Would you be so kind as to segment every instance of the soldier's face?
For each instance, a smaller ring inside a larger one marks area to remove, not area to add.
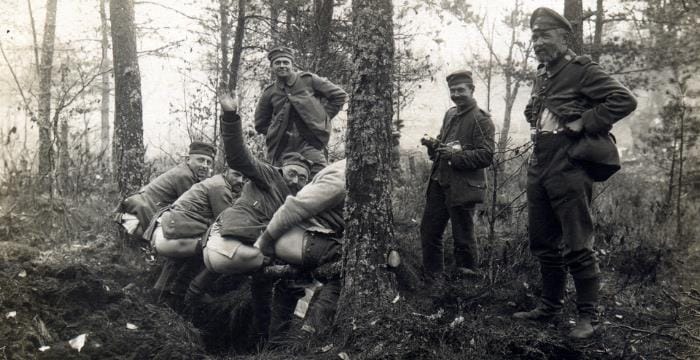
[[[244,183],[244,178],[243,174],[235,170],[228,168],[224,174],[228,181],[231,185],[234,192],[240,192]]]
[[[283,56],[275,59],[271,62],[272,72],[279,78],[286,78],[290,76],[292,71],[292,60],[287,57]]]
[[[469,85],[465,83],[460,83],[449,86],[450,96],[451,100],[458,106],[464,105],[471,99],[473,95],[473,91]]]
[[[302,187],[306,185],[308,181],[309,173],[306,168],[301,166],[292,164],[282,166],[283,175],[288,186],[292,194],[296,194]]]
[[[565,32],[564,30],[555,28],[556,29],[538,30],[533,31],[532,38],[533,46],[537,60],[541,63],[549,63],[558,58],[567,51],[567,42]]]
[[[193,171],[196,175],[200,181],[206,179],[210,177],[212,173],[213,158],[209,156],[197,154],[193,154],[188,157],[187,162],[189,166]]]

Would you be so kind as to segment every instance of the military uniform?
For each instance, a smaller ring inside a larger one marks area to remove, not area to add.
[[[328,163],[324,152],[330,138],[331,124],[331,119],[336,116],[346,101],[347,95],[345,91],[325,78],[321,77],[309,72],[294,73],[285,81],[279,79],[265,89],[258,103],[255,113],[255,128],[257,132],[266,135],[267,154],[273,165],[280,166],[282,156],[289,152],[297,152],[314,163],[313,175]],[[272,50],[269,57],[272,62],[275,55],[282,52],[278,49]],[[287,56],[291,57],[290,52]]]
[[[569,149],[584,135],[595,135],[608,132],[614,123],[631,113],[636,107],[636,101],[628,90],[585,56],[578,56],[569,50],[549,63],[539,65],[530,100],[525,109],[525,117],[535,130],[533,152],[528,170],[527,191],[529,222],[529,236],[531,252],[540,260],[543,285],[541,310],[552,314],[562,308],[567,270],[573,275],[577,291],[577,305],[581,316],[595,317],[598,295],[600,270],[594,249],[594,229],[590,207],[593,181],[581,163],[570,158]],[[551,10],[540,8],[534,13],[532,23],[533,31],[552,29],[541,27],[551,26],[570,27],[567,21]],[[582,133],[574,133],[564,125],[580,119],[582,126]],[[543,18],[542,22],[536,22],[538,15]],[[526,318],[533,314],[521,313]]]
[[[436,139],[439,143],[457,146],[461,149],[450,156],[437,154],[435,150],[436,144],[428,144],[428,153],[433,163],[427,191],[426,203],[420,229],[422,246],[423,266],[429,279],[444,272],[443,233],[448,221],[451,220],[454,240],[454,249],[455,267],[476,270],[479,261],[473,222],[475,204],[483,202],[485,187],[485,168],[491,164],[494,151],[495,128],[489,114],[479,108],[474,100],[470,100],[463,108],[453,107],[446,112],[440,133]]]
[[[138,192],[126,198],[121,205],[121,209],[126,213],[133,214],[138,218],[139,222],[140,233],[143,234],[150,224],[155,214],[161,209],[170,205],[174,202],[193,185],[199,181],[198,177],[187,164],[180,164],[162,174],[145,186]]]

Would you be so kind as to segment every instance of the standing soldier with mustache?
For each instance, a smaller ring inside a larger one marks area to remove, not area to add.
[[[630,92],[586,56],[577,56],[569,47],[572,36],[572,25],[564,18],[549,8],[537,8],[530,19],[534,49],[539,65],[530,100],[525,110],[526,119],[534,129],[534,149],[529,166],[527,192],[529,220],[529,238],[531,251],[539,259],[542,278],[542,292],[540,304],[534,310],[514,313],[515,319],[548,320],[561,313],[568,270],[573,275],[577,296],[578,322],[570,334],[571,338],[584,339],[593,335],[597,322],[597,310],[600,282],[600,270],[593,246],[594,240],[594,229],[590,208],[593,181],[590,165],[571,158],[572,150],[580,147],[582,141],[595,137],[606,136],[613,124],[636,109],[636,101]],[[616,149],[611,149],[611,156],[616,155]]]
[[[451,221],[454,240],[454,255],[456,271],[459,275],[472,276],[477,275],[478,259],[478,252],[474,229],[474,213],[476,204],[483,202],[485,187],[485,168],[491,164],[494,151],[495,128],[489,114],[478,107],[473,97],[474,85],[471,71],[461,70],[448,75],[446,79],[448,84],[451,100],[457,105],[449,109],[444,117],[442,127],[437,139],[424,138],[420,141],[427,147],[428,154],[433,163],[426,196],[426,203],[420,229],[422,246],[423,265],[427,282],[431,285],[439,285],[444,273],[443,233],[448,221]]]
[[[268,57],[276,81],[265,89],[255,111],[255,128],[258,133],[266,135],[267,157],[275,166],[280,166],[283,155],[290,152],[296,152],[314,163],[312,170],[313,175],[328,164],[325,152],[330,136],[331,120],[339,112],[346,100],[347,95],[345,91],[325,78],[309,72],[295,72],[294,67],[294,59],[291,49],[284,47],[278,47],[269,52]]]

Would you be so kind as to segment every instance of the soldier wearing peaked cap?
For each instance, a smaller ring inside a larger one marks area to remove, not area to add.
[[[620,167],[617,152],[608,134],[613,124],[631,113],[636,107],[636,100],[628,90],[585,56],[578,56],[568,47],[571,37],[572,27],[569,21],[551,9],[539,8],[533,12],[530,22],[534,49],[539,65],[530,100],[525,109],[525,117],[533,129],[534,148],[529,165],[527,190],[530,250],[539,259],[542,278],[541,303],[533,310],[514,313],[514,317],[520,319],[547,320],[561,313],[568,270],[574,279],[577,295],[578,323],[569,335],[574,338],[587,338],[593,334],[597,324],[597,309],[600,281],[600,270],[593,246],[594,242],[594,229],[590,208],[593,181],[602,181]],[[589,156],[591,150],[595,150],[596,157]]]
[[[446,79],[452,100],[456,106],[449,109],[444,116],[441,130],[436,139],[427,138],[421,139],[433,163],[426,196],[426,203],[420,227],[424,271],[428,284],[439,284],[444,272],[443,233],[449,219],[451,221],[454,240],[454,254],[456,271],[462,275],[476,275],[479,262],[473,220],[475,205],[483,201],[485,185],[485,168],[491,164],[494,151],[494,125],[489,114],[480,109],[473,98],[474,86],[471,71],[461,70],[448,75]]]
[[[276,81],[265,89],[258,103],[254,118],[256,131],[265,135],[268,157],[276,166],[280,166],[283,155],[288,152],[297,152],[314,163],[312,173],[316,173],[327,164],[325,149],[330,138],[331,120],[341,109],[346,100],[347,94],[338,86],[328,80],[310,72],[297,72],[294,68],[294,57],[291,49],[284,47],[276,47],[269,52],[268,57]]]
[[[194,184],[211,176],[213,162],[216,151],[215,147],[211,144],[198,141],[193,141],[190,145],[188,154],[185,163],[178,165],[159,176],[134,194],[128,197],[121,203],[118,215],[119,223],[125,225],[129,222],[138,222],[135,228],[131,228],[131,233],[140,237],[145,232],[155,214],[161,209],[172,204],[181,195],[185,192]]]

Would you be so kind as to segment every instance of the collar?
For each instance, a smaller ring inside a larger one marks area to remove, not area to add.
[[[571,49],[567,49],[567,52],[561,56],[557,59],[545,65],[546,72],[549,78],[554,77],[559,72],[570,62],[575,59],[576,55]]]
[[[285,82],[281,81],[278,78],[276,82],[278,86],[279,87],[289,87],[293,86],[296,81],[298,77],[298,73],[296,72],[292,72],[290,76],[290,77],[287,78]]]
[[[464,115],[472,110],[476,107],[476,102],[473,98],[468,100],[466,104],[462,107],[457,106],[457,111],[455,115],[458,116]]]

